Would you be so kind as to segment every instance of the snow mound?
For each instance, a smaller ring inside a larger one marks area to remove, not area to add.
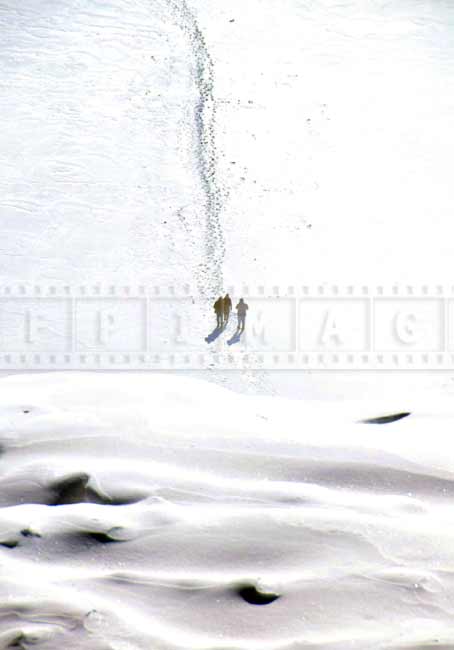
[[[453,538],[454,456],[451,442],[452,408],[448,402],[433,403],[426,411],[408,404],[323,404],[239,395],[210,383],[169,374],[53,373],[3,378],[0,400],[0,561],[2,569],[0,647],[112,649],[187,648],[343,648],[347,647],[392,648],[449,647],[452,643]],[[361,419],[385,418],[380,426],[357,421]],[[411,415],[395,420],[385,417],[408,411]]]

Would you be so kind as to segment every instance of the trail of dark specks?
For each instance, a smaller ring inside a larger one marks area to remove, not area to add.
[[[216,104],[214,98],[214,72],[213,63],[207,48],[205,39],[192,12],[189,8],[185,0],[165,0],[180,28],[187,34],[193,53],[195,82],[199,92],[199,100],[195,107],[195,123],[196,137],[195,152],[200,179],[205,198],[205,207],[204,257],[197,271],[197,285],[203,296],[212,297],[219,294],[223,289],[223,260],[225,252],[225,242],[220,220],[220,214],[222,207],[222,193],[217,180],[216,170],[217,164],[217,155],[215,138]]]

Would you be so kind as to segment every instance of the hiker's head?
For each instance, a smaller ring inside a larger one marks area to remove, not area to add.
[[[244,302],[243,298],[240,298],[239,302],[242,303]]]

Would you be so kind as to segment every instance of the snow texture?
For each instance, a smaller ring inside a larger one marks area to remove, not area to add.
[[[454,146],[454,6],[446,0],[387,3],[373,0],[30,0],[3,0],[0,6],[1,213],[0,284],[194,285],[200,298],[192,307],[204,315],[217,292],[243,283],[268,286],[333,283],[424,284],[446,281],[452,270],[452,153]],[[3,378],[0,396],[0,648],[111,650],[187,649],[447,649],[453,647],[453,469],[451,378],[430,375],[315,374],[210,373],[211,383],[168,375],[56,373]],[[242,392],[323,397],[321,402],[244,395],[224,390],[220,382]],[[388,396],[376,404],[365,401],[372,388]],[[349,393],[356,396],[354,403],[325,401]],[[442,387],[449,397],[433,399],[433,389]]]
[[[407,402],[399,406],[411,415],[383,424],[364,424],[358,420],[397,414],[396,403],[327,404],[238,395],[207,382],[158,374],[51,373],[2,379],[0,400],[1,484],[0,494],[1,648],[80,648],[100,649],[195,648],[447,648],[453,646],[453,493],[452,402],[440,400],[425,406]]]
[[[0,276],[4,282],[74,282],[74,275],[81,282],[114,282],[142,281],[182,283],[181,266],[185,266],[192,281],[196,281],[201,292],[213,293],[222,286],[223,238],[219,222],[221,194],[216,181],[214,130],[213,65],[198,24],[184,1],[126,2],[47,2],[3,3],[0,17],[3,36],[2,59],[3,83],[7,91],[2,98],[3,126],[1,162],[4,170],[2,185],[2,211],[6,237],[2,248]]]

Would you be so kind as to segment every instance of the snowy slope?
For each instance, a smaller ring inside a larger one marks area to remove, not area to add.
[[[400,409],[413,409],[411,415],[387,425],[359,424],[358,419],[394,413],[398,403],[326,405],[237,395],[208,383],[165,375],[56,373],[3,379],[0,398],[1,488],[0,493],[1,647],[77,648],[145,650],[151,646],[163,648],[431,648],[452,646],[453,481],[452,408],[451,403],[400,404]]]
[[[450,273],[452,246],[449,238],[452,210],[452,194],[449,163],[453,146],[453,8],[449,2],[400,3],[276,0],[221,3],[202,0],[111,1],[102,3],[90,0],[17,3],[7,0],[1,6],[2,52],[2,214],[5,230],[0,278],[6,281],[71,281],[75,271],[82,281],[184,282],[191,278],[207,289],[225,276],[226,283],[283,284],[306,282],[439,282]]]
[[[50,0],[21,3],[5,0],[0,7],[1,51],[1,144],[0,214],[3,235],[0,250],[0,284],[179,285],[194,286],[194,304],[181,310],[190,322],[211,321],[208,303],[220,288],[333,283],[383,284],[396,282],[417,285],[449,281],[452,263],[451,227],[453,202],[450,163],[453,146],[453,9],[449,1],[390,3],[323,0],[253,0],[228,2],[197,0],[108,0]],[[242,390],[297,395],[354,394],[363,390],[382,392],[386,378],[371,376],[266,375],[255,373],[239,377],[217,372],[211,378]],[[450,378],[412,377],[421,389],[435,382],[440,389]],[[199,340],[202,332],[198,324],[193,334]],[[406,379],[396,382],[405,389]]]
[[[111,283],[150,282],[154,284],[197,281],[203,289],[200,266],[203,262],[206,281],[218,271],[210,256],[205,210],[209,166],[199,141],[204,127],[206,99],[201,95],[210,76],[203,47],[197,40],[196,24],[176,2],[64,2],[48,1],[22,4],[3,2],[0,17],[2,36],[2,83],[5,89],[1,105],[3,121],[1,149],[3,242],[0,271],[2,282],[107,282]],[[186,268],[187,276],[183,278],[181,269]]]
[[[449,164],[454,143],[453,124],[454,7],[449,1],[384,3],[379,1],[291,0],[211,2],[193,2],[214,63],[216,95],[219,101],[217,116],[221,178],[228,182],[229,194],[223,215],[227,236],[225,276],[253,283],[259,281],[277,285],[329,282],[364,284],[395,282],[411,284],[441,282],[451,274],[453,195]]]

